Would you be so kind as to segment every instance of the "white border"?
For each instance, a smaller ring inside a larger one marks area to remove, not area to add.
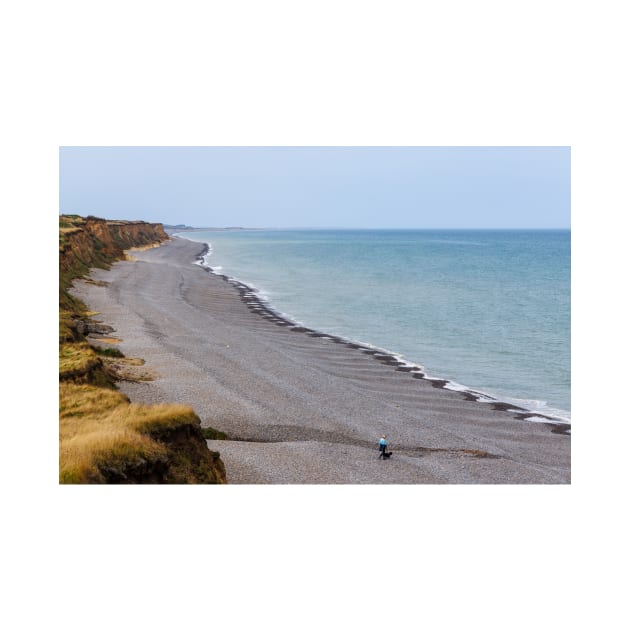
[[[627,166],[619,155],[628,145],[625,81],[628,43],[619,2],[605,1],[593,6],[562,1],[498,2],[270,2],[89,3],[64,1],[3,5],[0,43],[5,61],[2,152],[4,231],[6,378],[2,471],[5,488],[4,568],[7,602],[1,614],[29,628],[62,620],[65,628],[182,627],[205,621],[221,627],[321,628],[325,625],[368,628],[403,622],[437,628],[567,627],[580,621],[614,628],[625,615],[615,568],[627,564],[625,500],[626,422],[614,357],[624,355],[627,310],[623,307],[626,231],[617,223],[628,207]],[[584,433],[574,435],[573,485],[562,487],[445,487],[82,488],[57,486],[55,384],[56,271],[57,149],[59,145],[399,145],[572,145],[573,301],[573,410]]]

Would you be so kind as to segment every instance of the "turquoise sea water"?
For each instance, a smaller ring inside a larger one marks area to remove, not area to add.
[[[272,308],[293,320],[311,328],[383,348],[425,368],[428,374],[534,410],[570,419],[570,231],[468,231],[364,230],[272,230],[268,231],[192,232],[181,234],[187,238],[208,243],[211,248],[205,262],[214,270],[257,288]]]

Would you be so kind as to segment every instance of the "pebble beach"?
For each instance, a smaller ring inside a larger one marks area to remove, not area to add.
[[[328,334],[294,325],[264,308],[248,290],[198,265],[204,244],[174,237],[161,247],[132,253],[134,260],[116,262],[110,270],[93,270],[88,281],[76,281],[74,293],[98,314],[94,319],[113,327],[118,348],[128,357],[142,357],[155,380],[140,382],[122,381],[118,386],[135,403],[171,402],[192,405],[204,425],[225,432],[230,439],[209,441],[210,449],[220,451],[230,484],[570,484],[571,428],[541,417],[534,423],[509,405],[476,401],[469,393],[444,389],[444,381],[428,380],[421,371],[402,366],[392,357]],[[388,460],[378,460],[378,439],[386,433],[393,456]]]

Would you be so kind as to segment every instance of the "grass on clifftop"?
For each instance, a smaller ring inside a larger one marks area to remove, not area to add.
[[[60,345],[59,350],[59,368],[60,378],[64,379],[76,374],[84,374],[98,366],[99,360],[96,354],[86,341],[81,342],[65,343]]]
[[[166,460],[167,448],[152,438],[151,433],[200,422],[191,407],[176,404],[144,405],[129,403],[127,397],[114,390],[90,385],[79,385],[72,383],[60,383],[59,435],[60,434],[60,483],[106,483],[102,469],[114,468],[142,461],[149,463]]]

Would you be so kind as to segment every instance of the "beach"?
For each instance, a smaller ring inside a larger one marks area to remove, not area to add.
[[[230,484],[570,484],[570,428],[540,416],[535,423],[525,419],[526,414],[499,402],[479,402],[469,393],[444,389],[444,381],[426,379],[421,370],[404,366],[391,355],[293,324],[270,312],[246,286],[232,283],[197,264],[206,245],[175,237],[161,247],[132,253],[135,260],[116,262],[110,270],[93,270],[90,277],[97,282],[76,281],[74,293],[99,314],[94,318],[114,328],[112,336],[121,340],[117,347],[128,357],[142,357],[155,380],[140,382],[121,381],[120,390],[136,403],[174,402],[192,405],[204,425],[225,432],[230,439],[208,441],[210,449],[221,452]],[[388,460],[378,460],[378,441],[381,435],[386,433],[393,456]]]

